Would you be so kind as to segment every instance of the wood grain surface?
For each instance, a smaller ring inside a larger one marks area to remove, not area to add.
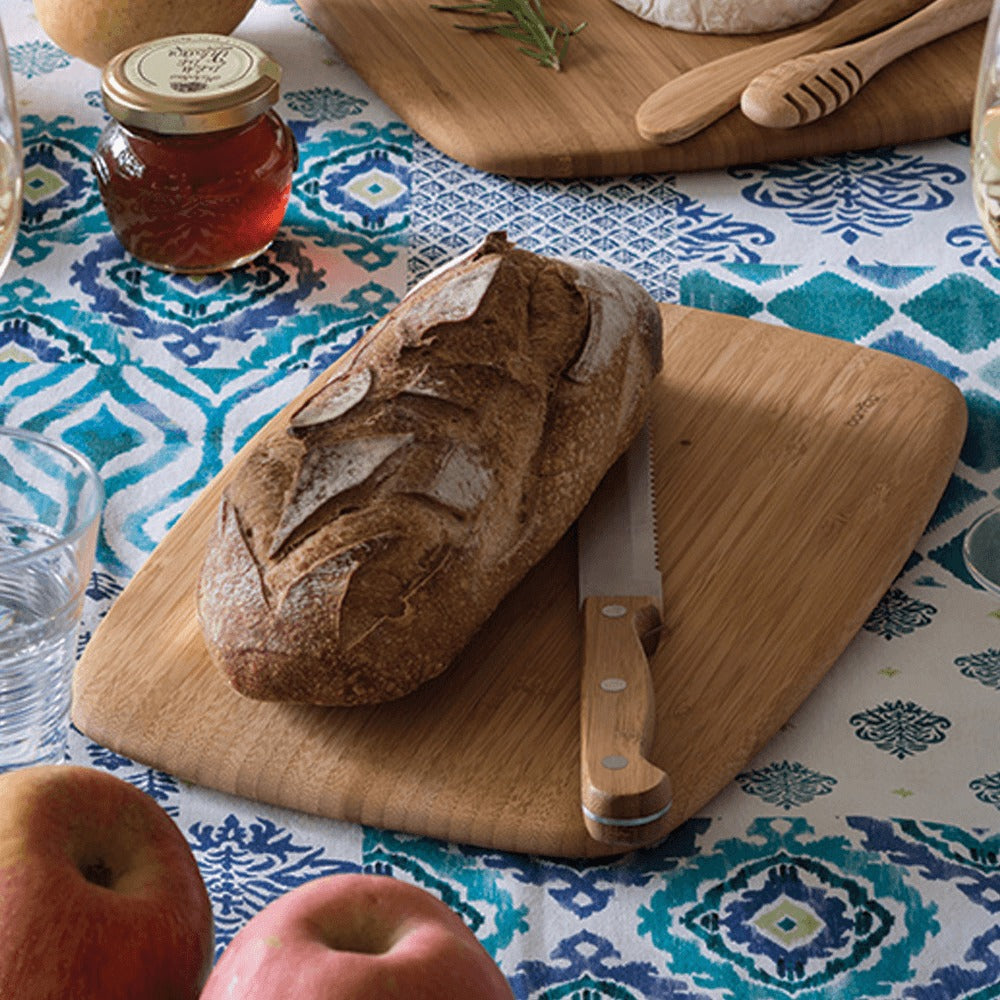
[[[904,565],[948,481],[964,435],[966,407],[956,387],[931,370],[885,353],[745,319],[664,305],[665,352],[651,415],[665,632],[651,661],[657,717],[649,759],[672,777],[671,829],[700,811],[768,741],[827,672]],[[75,675],[73,719],[82,732],[109,748],[198,784],[321,815],[500,849],[561,856],[599,856],[625,850],[593,840],[585,830],[580,807],[580,624],[572,530],[511,594],[447,672],[403,700],[373,708],[331,709],[253,702],[235,694],[207,660],[195,615],[194,583],[224,485],[245,454],[243,450],[198,497],[121,594],[88,645]],[[282,433],[293,403],[259,433]]]
[[[634,121],[637,110],[656,89],[690,69],[780,35],[743,36],[700,35],[661,28],[627,12],[609,0],[545,0],[550,18],[574,25],[585,19],[589,26],[571,42],[563,71],[544,70],[507,39],[456,30],[457,15],[432,10],[427,0],[298,0],[299,5],[375,92],[420,135],[448,156],[484,171],[523,177],[568,177],[687,171],[871,148],[949,135],[968,129],[984,27],[981,23],[929,44],[888,66],[844,108],[821,120],[793,129],[769,129],[753,123],[737,108],[704,131],[672,146],[641,138]],[[852,7],[856,0],[837,0],[824,16],[832,17]]]

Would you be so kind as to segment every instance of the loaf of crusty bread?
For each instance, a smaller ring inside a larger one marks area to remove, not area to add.
[[[637,432],[648,410],[651,383],[661,364],[661,329],[658,305],[632,279],[604,266],[541,257],[511,246],[503,233],[494,233],[475,250],[426,279],[315,384],[284,430],[258,443],[225,490],[199,581],[198,611],[209,654],[236,690],[252,698],[332,705],[376,703],[401,697],[444,670],[506,595],[574,522],[604,474]]]

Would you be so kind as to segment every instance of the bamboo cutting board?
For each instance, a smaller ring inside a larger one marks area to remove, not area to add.
[[[657,382],[652,420],[666,635],[652,661],[657,713],[652,759],[673,777],[675,827],[705,807],[790,716],[833,664],[910,555],[949,478],[964,435],[966,407],[956,387],[930,370],[888,354],[797,331],[677,306],[665,306],[664,372]],[[562,856],[602,855],[624,850],[593,842],[585,831],[579,805],[579,706],[580,638],[572,530],[505,601],[449,671],[407,698],[375,708],[329,709],[252,702],[234,694],[208,661],[195,618],[194,585],[222,488],[241,458],[237,455],[171,530],[113,606],[87,647],[75,677],[73,719],[82,732],[111,749],[195,783],[321,815],[506,850]],[[262,434],[282,427],[287,409]]]
[[[872,148],[944,136],[968,130],[984,26],[982,22],[919,49],[881,71],[852,101],[829,117],[797,129],[779,130],[755,126],[736,109],[700,134],[673,146],[661,146],[641,138],[632,123],[637,108],[655,89],[689,69],[779,35],[707,36],[665,29],[630,14],[608,0],[544,0],[549,19],[575,25],[586,19],[588,27],[570,42],[565,68],[559,72],[541,68],[506,39],[456,30],[457,15],[431,10],[428,0],[296,0],[304,11],[367,83],[413,130],[450,157],[484,171],[523,177],[573,177],[687,171]],[[856,0],[837,0],[825,17],[849,9]]]

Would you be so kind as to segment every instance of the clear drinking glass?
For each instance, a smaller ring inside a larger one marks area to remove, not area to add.
[[[9,262],[20,223],[22,207],[23,161],[19,122],[6,43],[0,23],[0,275],[5,270]]]
[[[973,197],[980,221],[993,248],[1000,256],[1000,0],[994,0],[987,24],[974,101],[971,128],[971,161]],[[1000,507],[983,515],[967,530],[963,545],[963,556],[972,575],[981,585],[1000,593]]]
[[[90,578],[104,493],[100,478],[90,462],[71,448],[29,431],[0,427],[0,772],[32,764],[60,762],[65,756],[68,736],[72,673],[75,666],[77,634],[85,591]]]

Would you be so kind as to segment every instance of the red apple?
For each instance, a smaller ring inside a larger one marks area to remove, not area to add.
[[[0,774],[0,997],[37,1000],[195,1000],[211,966],[214,942],[211,903],[194,857],[184,837],[170,816],[149,796],[123,780],[92,768],[61,764],[26,768]]]
[[[319,878],[283,894],[259,912],[234,936],[208,979],[201,1000],[384,1000],[512,1000],[512,990],[497,966],[459,916],[424,889],[383,875],[339,874]]]

